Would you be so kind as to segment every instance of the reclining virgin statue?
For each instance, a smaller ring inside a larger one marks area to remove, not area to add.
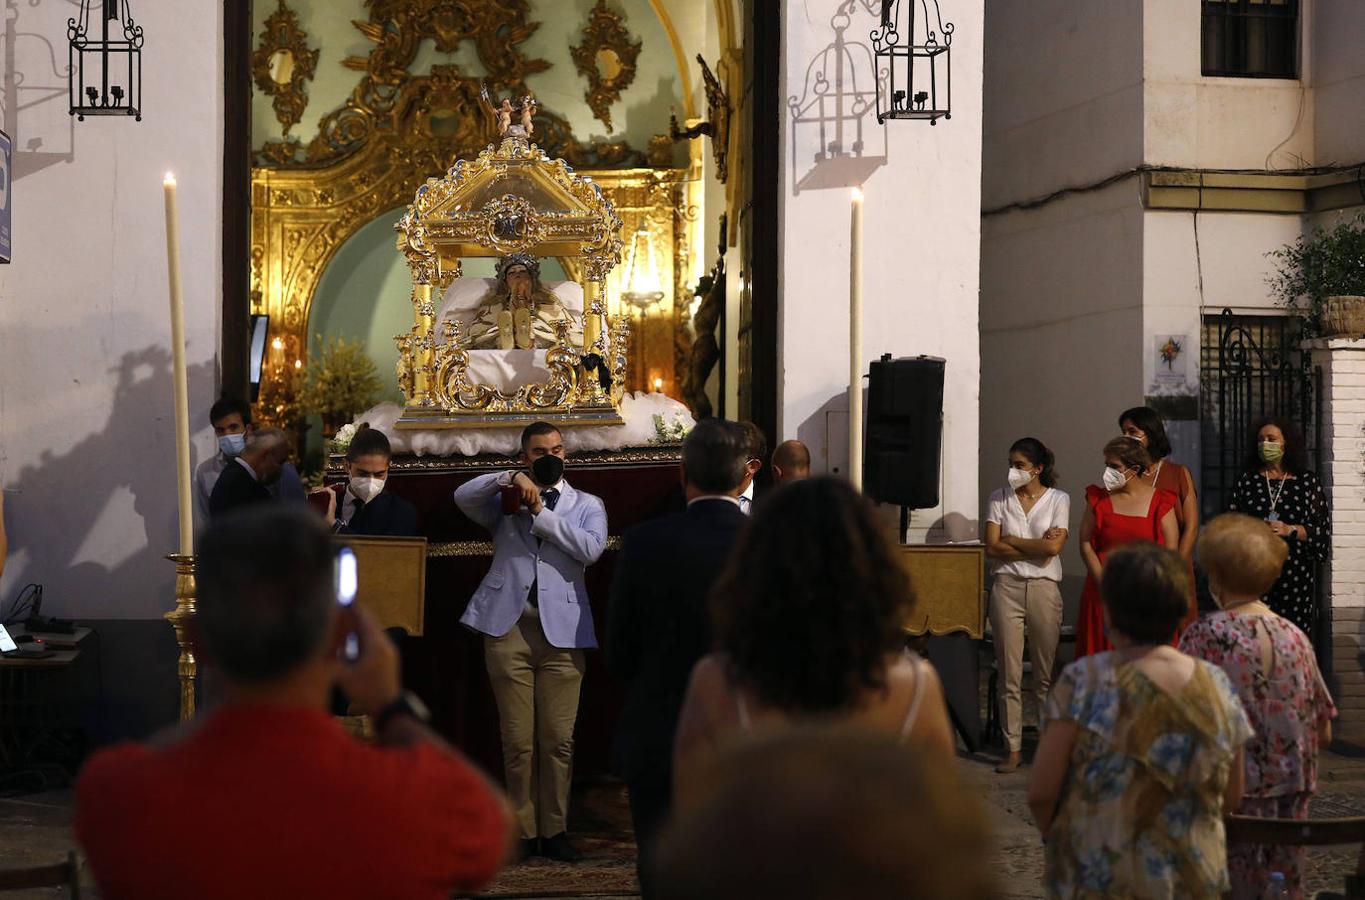
[[[567,308],[557,295],[541,284],[539,261],[527,253],[514,253],[500,258],[496,268],[496,285],[477,307],[469,323],[470,346],[474,349],[547,349],[556,343],[556,323],[567,320],[571,339],[576,345],[582,342],[582,319]]]

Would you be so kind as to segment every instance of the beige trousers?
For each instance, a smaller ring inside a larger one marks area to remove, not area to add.
[[[1061,626],[1063,604],[1058,584],[1050,579],[1026,578],[1003,574],[996,576],[990,595],[989,613],[999,675],[998,701],[1001,721],[1008,748],[1012,752],[1020,751],[1022,738],[1022,699],[1021,694],[1025,637],[1027,630],[1035,691],[1040,715],[1051,685],[1053,665]]]
[[[585,663],[584,650],[556,648],[548,643],[537,615],[524,615],[507,634],[499,638],[484,636],[485,660],[498,710],[507,792],[523,838],[551,837],[566,831],[573,753],[573,736]]]

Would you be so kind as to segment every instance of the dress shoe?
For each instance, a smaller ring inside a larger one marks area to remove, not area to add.
[[[995,767],[995,771],[1000,774],[1009,774],[1014,772],[1020,767],[1022,760],[1020,752],[1016,751],[1009,753],[1007,757],[1003,760]]]
[[[524,838],[519,841],[518,858],[518,862],[524,862],[539,853],[539,838]]]
[[[557,835],[543,839],[540,854],[546,858],[561,862],[572,863],[580,860],[583,856],[570,842],[565,831]]]

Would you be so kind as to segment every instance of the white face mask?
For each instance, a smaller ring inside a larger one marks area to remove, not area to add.
[[[1112,492],[1122,488],[1126,484],[1128,479],[1121,471],[1106,466],[1102,478],[1103,485],[1107,491]]]
[[[1007,480],[1011,489],[1017,490],[1030,483],[1033,479],[1033,474],[1026,470],[1011,467],[1008,472]]]
[[[385,479],[368,476],[359,476],[350,478],[349,489],[353,495],[363,503],[367,503],[374,499],[384,489]]]
[[[221,452],[225,457],[230,459],[239,456],[245,447],[246,437],[245,433],[236,433],[234,434],[226,434],[218,438],[218,444]]]

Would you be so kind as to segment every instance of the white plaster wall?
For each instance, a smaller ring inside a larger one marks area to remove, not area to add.
[[[1072,536],[1078,535],[1087,485],[1099,482],[1102,445],[1117,433],[1115,418],[1120,411],[1141,402],[1144,391],[1139,335],[1143,326],[1143,217],[1135,181],[1128,180],[1093,193],[1071,196],[1035,210],[986,217],[983,222],[981,332],[982,374],[980,492],[982,503],[1003,483],[1010,443],[1028,435],[1039,439],[1055,452],[1061,487],[1072,499]],[[1085,573],[1073,539],[1062,557],[1067,576],[1065,592],[1072,611]]]
[[[781,228],[782,232],[779,429],[783,438],[800,438],[810,446],[816,471],[846,464],[850,184],[860,182],[866,194],[864,265],[865,304],[863,354],[868,362],[887,351],[895,356],[932,355],[946,358],[942,508],[916,512],[917,527],[945,523],[948,537],[976,537],[979,364],[977,329],[980,232],[982,1],[955,3],[950,14],[957,28],[952,51],[953,117],[932,127],[923,122],[895,121],[886,123],[887,163],[867,174],[854,168],[831,171],[832,187],[795,192],[795,185],[808,171],[819,141],[815,129],[793,135],[784,106],[783,120]],[[783,96],[798,95],[809,61],[834,39],[830,21],[838,4],[832,0],[808,0],[789,9],[783,20]],[[847,34],[860,37],[871,29],[874,20],[859,7]],[[881,128],[870,115],[864,126],[869,144],[881,140]]]
[[[990,209],[1015,201],[1037,198],[1061,188],[1085,185],[1142,163],[1142,0],[1109,0],[1079,4],[1073,0],[994,0],[986,8],[985,105],[983,208]]]
[[[1276,307],[1266,280],[1275,272],[1275,261],[1266,254],[1294,240],[1302,231],[1300,216],[1250,213],[1199,213],[1172,211],[1149,211],[1144,214],[1143,290],[1148,334],[1187,332],[1196,336],[1201,310],[1215,315],[1226,307],[1251,310]],[[1146,383],[1154,376],[1154,358],[1148,351],[1144,370]]]
[[[1317,163],[1324,165],[1348,165],[1365,162],[1365,116],[1361,113],[1365,104],[1365,54],[1360,51],[1365,45],[1365,11],[1358,0],[1314,0],[1314,27],[1312,43],[1314,61],[1313,82],[1315,113],[1314,125]]]
[[[1148,164],[1197,168],[1298,168],[1315,164],[1314,138],[1315,100],[1304,79],[1214,78],[1201,76],[1201,6],[1186,0],[1143,0],[1145,145],[1144,159]],[[1301,34],[1312,35],[1314,3],[1302,3]],[[1302,40],[1301,74],[1312,73],[1312,41]]]
[[[11,555],[0,584],[0,598],[7,604],[27,581],[45,584],[45,612],[84,618],[155,618],[173,605],[173,569],[161,556],[176,549],[177,531],[169,322],[161,181],[173,169],[180,181],[180,208],[191,413],[196,463],[214,448],[205,417],[216,387],[221,273],[222,69],[221,4],[204,0],[140,6],[139,21],[146,33],[142,123],[111,117],[70,124],[63,81],[53,76],[47,41],[55,42],[63,62],[68,4],[12,6],[8,27],[21,33],[12,64],[26,84],[58,84],[60,97],[23,110],[7,96],[7,117],[18,149],[13,184],[14,263],[0,268],[0,470]]]

